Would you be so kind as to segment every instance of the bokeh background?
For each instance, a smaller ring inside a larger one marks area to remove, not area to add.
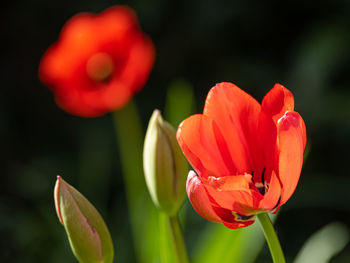
[[[265,93],[277,82],[283,84],[293,92],[296,102],[296,109],[303,117],[308,128],[309,152],[298,187],[294,195],[282,209],[276,221],[276,227],[288,261],[292,261],[309,236],[328,223],[338,221],[350,228],[350,177],[349,172],[350,152],[350,0],[318,1],[270,1],[248,0],[244,1],[186,0],[169,1],[161,0],[110,1],[104,0],[72,1],[14,0],[2,3],[0,21],[1,46],[0,67],[1,86],[0,105],[0,174],[1,180],[0,203],[0,262],[76,262],[69,248],[64,231],[56,217],[53,200],[53,187],[58,173],[84,194],[101,212],[110,228],[114,240],[118,262],[134,262],[135,258],[121,171],[120,157],[111,115],[90,119],[79,118],[68,114],[55,105],[52,93],[38,80],[37,71],[41,57],[49,45],[56,41],[62,26],[73,15],[82,11],[99,12],[114,4],[127,4],[136,10],[143,30],[153,39],[157,52],[156,63],[146,86],[134,99],[140,111],[144,129],[154,108],[164,109],[168,86],[182,81],[193,87],[195,102],[193,113],[201,113],[207,92],[216,83],[224,81],[233,82],[261,101]],[[185,236],[190,253],[203,228],[208,224],[187,206]],[[350,262],[350,248],[348,244],[343,251],[332,258],[331,262]],[[266,244],[256,262],[271,262]]]

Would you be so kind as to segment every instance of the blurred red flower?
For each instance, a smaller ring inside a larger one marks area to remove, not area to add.
[[[192,171],[188,174],[187,185],[187,194],[194,208],[202,217],[214,222],[221,222],[231,229],[247,226],[254,222],[256,214],[262,212],[276,212],[292,195],[297,185],[299,179],[303,161],[303,155],[306,143],[306,130],[304,122],[300,115],[294,111],[294,101],[292,93],[284,87],[278,84],[266,94],[261,105],[252,97],[231,83],[220,83],[211,89],[206,100],[203,114],[194,115],[181,122],[177,132],[177,139],[185,155],[199,176]]]
[[[81,13],[74,16],[64,26],[57,42],[48,49],[42,58],[39,69],[39,78],[53,90],[57,104],[63,109],[72,114],[87,117],[94,117],[122,107],[129,101],[131,97],[143,87],[153,66],[155,55],[154,47],[150,38],[143,34],[138,24],[136,15],[130,8],[123,6],[109,8],[99,14]]]

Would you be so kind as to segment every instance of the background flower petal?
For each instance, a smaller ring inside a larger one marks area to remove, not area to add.
[[[124,6],[117,6],[107,9],[100,14],[80,13],[71,18],[64,26],[57,42],[52,45],[43,56],[39,69],[39,78],[55,92],[55,100],[60,107],[72,114],[87,117],[95,117],[122,107],[129,101],[131,97],[143,87],[151,71],[155,57],[155,50],[151,39],[142,33],[138,24],[136,15],[132,9]],[[92,60],[97,55],[101,55],[107,58],[91,70]]]

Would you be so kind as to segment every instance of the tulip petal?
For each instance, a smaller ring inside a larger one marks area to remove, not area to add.
[[[300,117],[301,121],[302,136],[303,140],[303,148],[305,149],[307,142],[307,133],[305,123],[303,119],[301,118]]]
[[[278,178],[274,171],[272,172],[270,180],[268,189],[264,196],[264,197],[260,204],[260,208],[264,210],[272,210],[276,209],[279,205],[281,196],[281,186]]]
[[[190,171],[188,175],[188,177],[186,187],[188,197],[193,207],[197,212],[199,215],[208,220],[214,222],[222,222],[222,221],[214,211],[209,200],[207,193],[200,179],[195,173],[194,171]]]
[[[293,111],[294,109],[294,99],[293,95],[288,89],[283,86],[279,84],[275,84],[275,86],[267,93],[263,99],[262,104],[262,111],[263,111],[272,117],[275,123],[283,116],[286,111]]]
[[[190,171],[188,176],[187,183],[187,193],[189,198],[192,205],[199,215],[208,220],[214,222],[220,222],[225,224],[228,228],[234,229],[247,226],[253,223],[255,218],[254,216],[250,216],[246,217],[235,212],[231,210],[217,206],[220,204],[212,205],[214,201],[212,197],[208,196],[208,192],[206,188],[200,178],[192,171]],[[234,186],[238,187],[245,184],[244,180],[239,180],[242,178],[238,178],[235,183],[234,181],[229,179],[228,185],[236,185]],[[226,189],[227,185],[221,183],[215,182],[222,186],[218,189]]]
[[[257,209],[258,209],[259,203],[263,197],[252,185],[251,175],[245,175],[219,177],[221,178],[210,177],[202,180],[205,186],[213,206],[217,206],[223,208],[233,211],[241,215],[248,216],[254,214]]]
[[[234,166],[221,132],[214,121],[208,117],[203,115],[197,114],[188,118],[181,123],[177,131],[177,139],[180,146],[185,155],[192,166],[196,171],[200,177],[219,176],[229,175]]]
[[[225,139],[227,143],[230,155],[231,155],[236,168],[236,170],[231,172],[231,174],[243,174],[246,172],[251,172],[250,169],[256,165],[254,161],[260,154],[256,136],[259,113],[261,108],[259,103],[251,96],[231,83],[220,83],[211,89],[207,97],[203,114],[210,117],[215,120],[221,131],[225,131]]]
[[[213,208],[216,213],[221,219],[222,220],[224,225],[229,228],[231,229],[235,229],[248,226],[255,222],[255,216],[253,216],[245,218],[230,210],[219,207],[213,207]]]
[[[254,171],[254,182],[261,182],[262,173],[265,171],[265,175],[264,176],[266,181],[269,181],[270,175],[272,170],[276,169],[276,148],[277,134],[276,125],[273,121],[272,117],[261,110],[259,118],[258,131],[257,136],[259,140],[259,144],[261,148],[261,155],[259,159],[260,161],[259,166]]]
[[[283,117],[278,120],[277,126],[278,142],[279,156],[278,160],[279,176],[282,185],[282,189],[281,204],[285,203],[290,197],[293,193],[297,185],[299,179],[303,161],[304,145],[305,132],[302,117],[296,112],[286,112]]]
[[[247,221],[246,221],[234,223],[230,223],[224,222],[222,223],[227,227],[231,229],[235,229],[239,228],[246,227],[254,223],[255,221],[255,219]]]

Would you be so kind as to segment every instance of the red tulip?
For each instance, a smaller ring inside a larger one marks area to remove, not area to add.
[[[153,65],[155,54],[154,47],[151,40],[140,30],[135,13],[129,7],[112,7],[99,14],[83,13],[77,14],[66,23],[62,30],[58,40],[47,50],[42,59],[39,69],[39,76],[42,81],[52,88],[57,104],[63,109],[72,114],[87,117],[95,117],[123,107],[131,98],[137,92],[142,88],[146,81]]]
[[[187,194],[194,208],[202,217],[214,222],[221,222],[228,227],[233,229],[250,225],[254,222],[256,214],[264,212],[276,212],[292,195],[297,185],[301,171],[306,140],[306,130],[304,122],[300,115],[294,111],[294,101],[292,93],[280,84],[276,84],[265,96],[261,105],[252,97],[231,83],[220,83],[211,89],[207,97],[203,114],[194,115],[181,122],[177,132],[177,139],[183,152],[198,175],[191,171],[188,176],[187,183]]]

